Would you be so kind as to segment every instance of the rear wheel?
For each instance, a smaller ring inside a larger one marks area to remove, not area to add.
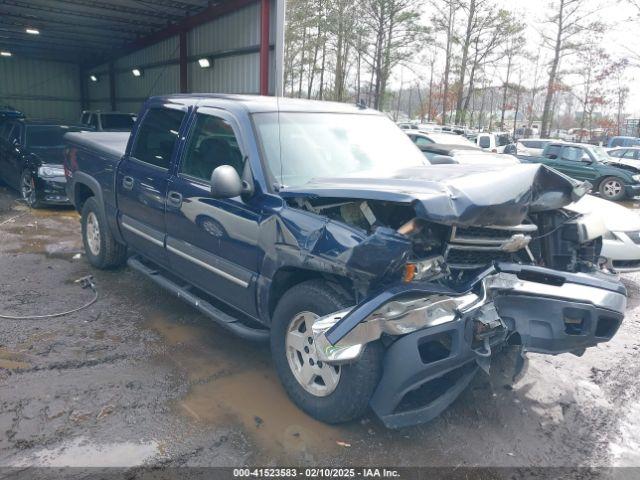
[[[607,177],[600,183],[599,188],[599,192],[602,197],[608,200],[617,201],[622,199],[625,195],[625,189],[623,180],[617,177]]]
[[[86,255],[92,265],[100,269],[105,269],[117,267],[122,265],[126,258],[126,246],[117,242],[108,228],[106,219],[102,211],[94,197],[90,197],[83,205],[81,222],[82,226],[82,237]]]
[[[271,331],[271,349],[274,363],[279,377],[288,395],[297,406],[315,419],[328,423],[341,423],[358,418],[364,414],[382,373],[382,359],[384,350],[380,342],[373,342],[367,345],[360,358],[354,363],[339,366],[329,365],[318,360],[312,333],[312,325],[318,318],[345,308],[354,303],[346,293],[320,280],[311,280],[295,286],[285,293],[279,302],[274,313]]]
[[[34,208],[41,208],[42,204],[37,198],[37,194],[35,180],[32,174],[29,170],[25,170],[21,175],[20,186],[20,191],[22,198],[29,207]]]

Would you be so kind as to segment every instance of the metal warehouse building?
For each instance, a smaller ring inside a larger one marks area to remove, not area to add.
[[[203,0],[1,0],[0,5],[0,105],[10,105],[34,118],[58,118],[67,121],[77,121],[83,109],[136,112],[145,98],[152,95],[181,92],[209,92],[275,94],[282,90],[284,0],[222,0],[214,2]]]

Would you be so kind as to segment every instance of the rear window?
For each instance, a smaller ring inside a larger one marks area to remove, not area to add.
[[[135,145],[132,155],[135,159],[161,168],[168,169],[175,142],[178,138],[181,124],[185,115],[183,111],[167,109],[150,109],[145,116],[136,137]]]
[[[562,146],[554,145],[550,145],[545,151],[545,156],[551,158],[558,158],[560,153],[561,147]]]
[[[31,148],[54,147],[60,147],[64,145],[64,141],[63,138],[66,133],[78,131],[82,129],[66,126],[27,126],[26,131],[26,146]]]
[[[102,114],[101,121],[102,125],[102,129],[108,130],[108,129],[131,130],[135,122],[135,115],[127,114]]]

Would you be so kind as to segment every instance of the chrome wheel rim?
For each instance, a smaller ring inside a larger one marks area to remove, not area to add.
[[[100,252],[100,239],[101,241],[100,230],[98,220],[94,212],[90,212],[87,217],[86,230],[86,237],[88,246],[90,251],[94,256],[98,256]]]
[[[318,361],[312,330],[313,323],[319,318],[316,314],[309,312],[301,312],[292,319],[287,330],[286,339],[286,353],[289,366],[295,378],[304,390],[317,397],[324,397],[329,395],[337,388],[342,370],[339,366],[330,365]]]
[[[620,194],[623,188],[622,184],[616,180],[610,180],[604,184],[603,189],[603,193],[608,197],[614,197]]]
[[[35,185],[32,178],[30,174],[25,174],[22,176],[21,189],[22,197],[25,202],[30,205],[35,202]]]

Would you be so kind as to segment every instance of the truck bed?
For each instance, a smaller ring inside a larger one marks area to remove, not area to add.
[[[73,144],[78,147],[96,152],[100,152],[110,156],[114,156],[117,161],[124,155],[128,141],[130,136],[130,132],[96,132],[85,131],[81,132],[66,133],[65,140],[68,144]]]

